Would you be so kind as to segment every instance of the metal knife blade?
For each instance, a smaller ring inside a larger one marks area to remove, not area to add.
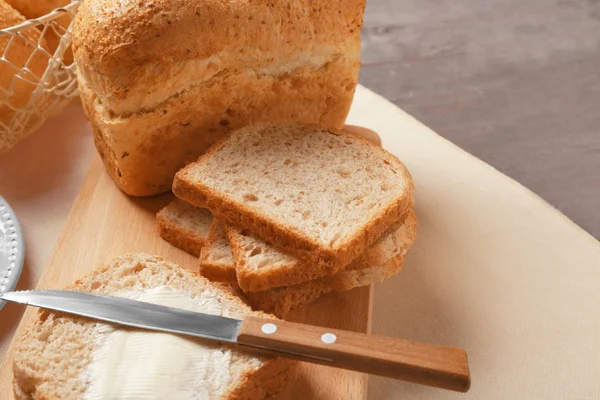
[[[0,295],[0,299],[4,300],[91,318],[132,327],[186,335],[215,340],[236,343],[238,334],[242,321],[225,317],[183,310],[130,299],[107,296],[102,296],[84,292],[52,290],[34,290],[26,291],[8,292]]]

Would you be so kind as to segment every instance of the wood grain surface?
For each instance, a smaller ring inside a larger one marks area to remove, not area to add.
[[[61,288],[100,265],[122,254],[133,252],[145,252],[155,254],[193,270],[197,270],[197,259],[163,241],[157,234],[155,224],[155,213],[172,199],[171,195],[139,199],[128,197],[117,188],[105,171],[99,159],[96,155],[91,168],[75,201],[47,266],[36,288]],[[297,311],[289,318],[295,321],[334,328],[365,332],[369,330],[372,295],[370,286],[324,297],[310,306]],[[366,375],[359,373],[303,363],[297,383],[281,397],[285,399],[364,399],[366,395]],[[12,390],[5,390],[12,387],[12,354],[13,342],[0,366],[0,399],[13,399]],[[34,314],[35,309],[27,309],[17,331],[16,338]]]
[[[598,211],[600,192],[600,3],[596,0],[458,0],[447,2],[432,0],[367,0],[363,29],[361,83],[394,103],[440,134],[534,191],[596,237],[600,239],[600,215]]]

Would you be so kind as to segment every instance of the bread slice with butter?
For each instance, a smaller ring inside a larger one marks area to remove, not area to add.
[[[242,229],[246,229],[258,238],[270,243],[279,249],[306,261],[307,268],[302,271],[309,277],[330,275],[345,267],[358,257],[388,229],[400,220],[412,203],[413,183],[408,170],[395,156],[366,140],[337,130],[298,124],[277,124],[273,125],[254,125],[239,129],[214,146],[196,162],[187,166],[176,174],[172,190],[176,196],[194,205],[208,208],[216,217]]]
[[[77,400],[91,398],[190,399],[263,399],[280,391],[292,380],[295,362],[279,358],[254,355],[240,351],[235,346],[207,340],[187,338],[164,333],[135,330],[41,309],[17,343],[14,355],[14,393],[17,400],[34,399],[56,399]],[[252,312],[246,304],[223,287],[212,283],[176,265],[147,254],[130,254],[116,259],[74,283],[68,289],[129,298],[235,318],[242,318],[249,314],[265,314]]]

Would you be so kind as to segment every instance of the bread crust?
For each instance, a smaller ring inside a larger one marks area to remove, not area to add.
[[[385,262],[383,265],[361,270],[342,271],[335,275],[322,278],[292,286],[276,288],[261,292],[251,292],[243,294],[249,303],[256,309],[271,313],[284,320],[293,309],[309,304],[327,293],[334,291],[343,291],[380,282],[386,278],[400,272],[404,259],[403,253]]]
[[[322,64],[323,60],[341,54],[358,61],[360,49],[360,31],[365,0],[332,0],[316,4],[310,0],[258,1],[223,2],[218,0],[154,0],[141,2],[134,0],[115,2],[111,0],[88,0],[79,9],[73,32],[73,47],[79,67],[89,81],[91,89],[101,97],[103,105],[120,117],[137,112],[139,108],[147,110],[178,89],[207,76],[205,69],[194,63],[211,59],[220,72],[224,68],[245,69],[257,69],[268,64],[275,73],[286,72],[296,63],[300,68]],[[157,65],[166,62],[172,63],[161,68]]]
[[[13,367],[15,375],[14,380],[14,394],[17,399],[26,400],[81,399],[84,391],[84,380],[78,378],[90,362],[93,345],[89,339],[96,322],[85,318],[70,316],[55,312],[40,310],[35,318],[18,340]],[[220,297],[228,306],[228,315],[239,318],[248,313],[265,317],[270,315],[250,311],[248,306],[230,292],[174,264],[164,261],[159,257],[143,254],[128,254],[115,260],[80,279],[66,289],[103,294],[107,294],[137,285],[147,288],[165,284],[174,288],[199,293],[207,287],[218,292]],[[239,385],[231,389],[226,399],[233,400],[251,400],[265,398],[282,389],[281,385],[287,384],[293,378],[295,362],[289,360],[264,356],[255,356],[262,361],[262,367],[249,369],[240,376]],[[73,324],[69,332],[71,336],[61,344],[83,358],[72,364],[71,358],[63,359],[63,367],[58,369],[63,377],[52,376],[54,360],[45,360],[45,347],[50,345],[50,341],[60,341],[62,336],[53,336],[53,332],[58,331],[67,324]]]
[[[170,244],[186,252],[191,255],[198,257],[202,248],[204,247],[205,241],[198,238],[191,237],[180,231],[179,226],[170,221],[164,219],[157,215],[157,228],[161,237]]]
[[[84,108],[92,126],[96,145],[111,176],[122,190],[131,195],[142,196],[168,191],[176,171],[199,156],[212,144],[230,130],[255,122],[292,120],[342,128],[352,100],[360,66],[360,31],[365,0],[335,0],[316,4],[307,0],[221,2],[217,0],[133,1],[89,0],[81,5],[73,30],[73,49],[78,66],[77,73]]]
[[[243,292],[259,292],[280,287],[297,285],[321,277],[305,271],[312,271],[309,266],[299,260],[295,264],[289,263],[288,268],[272,268],[268,270],[264,270],[245,267],[246,257],[246,252],[243,235],[238,229],[228,226],[227,233],[236,265],[235,267],[238,285]],[[377,265],[382,265],[391,258],[406,251],[414,243],[417,233],[417,216],[411,208],[399,222],[386,231],[379,240],[374,243],[360,256],[338,273],[344,273],[344,271],[367,269]]]
[[[224,227],[222,223],[215,219],[211,225],[208,239],[205,247],[201,252],[199,259],[199,273],[206,278],[214,282],[237,283],[237,274],[233,258],[231,255],[231,263],[218,262],[218,260],[214,260],[213,248],[218,246],[217,242],[221,241],[225,239]]]
[[[399,254],[405,254],[414,243],[417,237],[418,229],[418,219],[412,207],[412,202],[410,208],[404,216],[401,222],[391,227],[387,232],[389,235],[384,238],[383,236],[370,247],[360,256],[344,269],[347,270],[358,270],[370,268],[375,265],[382,265],[389,260],[388,254],[394,254],[394,257]],[[381,247],[394,247],[393,249],[387,248],[388,249],[375,248],[380,242],[380,240],[387,243],[381,243]]]
[[[158,232],[163,239],[172,245],[181,249],[194,256],[198,257],[203,246],[206,244],[213,219],[212,214],[206,209],[194,207],[176,198],[159,211],[156,216]]]
[[[363,138],[332,129],[326,130],[331,134],[343,136],[360,142],[382,156],[386,162],[395,167],[396,173],[405,185],[404,195],[394,200],[367,223],[365,227],[351,238],[334,248],[321,245],[301,232],[290,229],[262,214],[251,209],[247,204],[236,201],[225,194],[194,179],[193,172],[196,164],[202,164],[221,149],[233,135],[243,135],[245,129],[259,130],[270,125],[256,125],[235,131],[213,146],[194,163],[187,166],[176,174],[173,184],[173,193],[179,198],[195,206],[208,208],[215,216],[240,229],[246,229],[256,236],[305,261],[314,269],[314,273],[322,275],[330,275],[345,267],[358,257],[388,229],[401,219],[403,215],[413,203],[412,196],[414,185],[409,171],[397,158],[380,147]],[[306,129],[324,129],[321,127],[307,125]]]
[[[190,232],[167,215],[167,206],[164,209],[158,212],[156,216],[158,233],[161,237],[170,244],[194,256],[199,257],[201,250],[207,242],[207,237],[203,237],[199,232]]]

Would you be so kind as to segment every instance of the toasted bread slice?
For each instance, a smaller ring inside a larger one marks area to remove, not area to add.
[[[113,398],[122,398],[125,387],[114,382],[101,388],[94,387],[111,371],[97,369],[114,334],[127,335],[142,335],[142,340],[133,341],[136,346],[122,347],[120,356],[112,359],[115,368],[120,368],[132,359],[125,354],[159,335],[167,341],[177,341],[171,345],[185,346],[200,354],[201,365],[194,365],[188,386],[179,389],[192,393],[190,399],[201,394],[210,399],[262,399],[280,391],[293,376],[293,362],[279,358],[253,355],[240,351],[235,347],[218,342],[200,339],[187,339],[173,335],[155,332],[135,331],[83,318],[42,310],[19,340],[14,356],[14,390],[16,399],[52,399],[79,400],[88,397],[95,390],[112,390]],[[239,319],[249,314],[264,315],[254,312],[238,298],[226,290],[174,264],[166,262],[157,257],[143,254],[134,254],[120,257],[73,284],[69,289],[107,295],[142,299],[144,295],[162,290],[159,300],[166,301],[176,295],[185,300],[186,308]],[[168,361],[169,349],[156,348],[151,351],[135,353],[138,366],[160,366],[161,362]],[[145,391],[147,384],[159,376],[148,376],[141,386]],[[134,387],[129,374],[123,374]],[[159,398],[156,393],[148,393],[155,398]],[[175,368],[169,364],[166,368]],[[179,365],[186,371],[185,365]]]
[[[291,125],[255,125],[237,130],[213,147],[195,163],[189,165],[176,174],[173,190],[176,196],[194,205],[207,207],[215,215],[232,225],[250,231],[257,237],[307,262],[316,275],[334,274],[358,257],[388,229],[399,221],[411,203],[413,184],[408,170],[396,157],[366,140],[340,131],[313,126]]]
[[[238,285],[245,292],[257,292],[279,287],[295,285],[318,277],[311,274],[312,270],[304,261],[292,255],[281,252],[274,247],[237,228],[227,225],[227,233],[235,265]],[[401,253],[402,249],[410,247],[415,240],[417,229],[417,218],[412,208],[403,219],[392,227],[344,270],[356,270],[369,268],[383,264],[392,258]]]
[[[237,283],[235,265],[229,242],[226,236],[225,231],[224,224],[216,219],[214,219],[211,225],[210,230],[209,237],[206,244],[202,250],[199,259],[199,271],[201,275],[212,281],[218,282]]]
[[[322,296],[333,291],[344,291],[380,282],[384,279],[399,272],[402,267],[404,255],[400,254],[388,261],[382,265],[364,269],[354,270],[343,270],[334,275],[323,277],[296,285],[271,289],[266,291],[243,293],[247,300],[254,308],[269,312],[281,318],[286,318],[291,310],[310,303]]]
[[[169,243],[195,256],[199,256],[202,248],[205,244],[208,238],[210,225],[213,219],[212,215],[208,209],[195,207],[179,199],[176,199],[169,204],[157,213],[157,224],[160,236]]]

